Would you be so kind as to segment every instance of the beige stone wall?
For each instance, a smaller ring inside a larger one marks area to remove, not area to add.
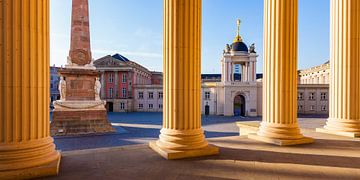
[[[134,97],[133,110],[137,112],[162,112],[163,108],[159,107],[160,106],[163,104],[163,98],[159,98],[159,93],[163,93],[163,89],[162,85],[143,85],[141,86],[135,86]],[[143,94],[143,98],[139,98],[139,92],[142,92]],[[153,93],[153,98],[149,98],[149,94],[152,93]],[[139,104],[143,104],[143,108],[139,108]],[[152,104],[152,108],[151,108],[148,106]]]
[[[329,84],[330,78],[330,64],[328,63],[327,63],[307,69],[303,70],[300,70],[299,73],[298,83],[301,84]]]
[[[250,85],[236,83],[239,85],[229,86],[225,86],[220,83],[202,83],[201,106],[201,110],[202,114],[205,114],[205,108],[206,102],[210,107],[210,115],[222,115],[233,116],[233,102],[235,95],[240,94],[238,93],[245,95],[246,101],[246,110],[248,116],[262,116],[262,83],[260,79],[256,84]],[[298,112],[300,114],[328,114],[329,110],[328,111],[329,104],[328,100],[329,96],[327,84],[298,84],[298,93],[303,93],[303,99],[298,100]],[[137,86],[135,89],[134,99],[128,100],[131,105],[134,108],[128,111],[143,112],[162,112],[162,109],[159,108],[159,104],[163,104],[162,99],[158,99],[158,93],[162,91],[162,85],[147,85],[145,86]],[[118,109],[121,100],[115,100],[114,103],[114,112],[125,112]],[[154,98],[149,100],[148,96],[149,92],[154,92]],[[144,99],[138,99],[138,92],[143,92]],[[205,99],[205,92],[210,92],[210,99]],[[310,93],[315,93],[314,99],[309,99]],[[326,99],[321,99],[321,93],[326,93]],[[143,104],[143,109],[139,109],[139,104]],[[153,109],[149,109],[149,104],[153,104]],[[303,107],[299,110],[299,106]],[[256,109],[256,112],[253,110]]]
[[[329,112],[329,89],[328,85],[323,85],[317,84],[319,85],[308,84],[310,85],[299,85],[298,88],[298,113],[301,114],[328,114]],[[302,92],[302,97],[300,100],[299,96]],[[310,97],[313,96],[313,98]]]

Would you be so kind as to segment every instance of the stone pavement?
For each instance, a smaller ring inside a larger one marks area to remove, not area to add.
[[[129,179],[133,180],[138,179],[189,179],[193,180],[198,179],[360,179],[360,140],[332,135],[317,133],[313,129],[325,123],[324,119],[300,119],[300,124],[305,135],[316,138],[315,144],[302,145],[291,147],[281,147],[254,141],[241,136],[236,136],[209,138],[210,142],[220,147],[220,155],[207,157],[181,160],[166,160],[154,152],[145,144],[94,149],[63,152],[60,173],[57,177],[52,177],[47,179]]]
[[[133,112],[135,113],[108,113],[108,117],[117,132],[112,134],[100,135],[75,136],[71,137],[55,137],[55,143],[58,149],[63,151],[88,149],[129,145],[142,144],[158,138],[162,123],[162,113]],[[216,137],[233,136],[238,135],[238,129],[235,123],[236,121],[245,120],[261,120],[257,118],[225,117],[223,116],[203,116],[202,121],[206,136],[211,138]]]

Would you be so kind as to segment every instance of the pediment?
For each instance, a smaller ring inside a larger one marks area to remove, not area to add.
[[[104,57],[99,59],[95,61],[94,60],[94,65],[97,67],[121,67],[128,66],[125,62],[118,60],[110,56],[106,56]]]

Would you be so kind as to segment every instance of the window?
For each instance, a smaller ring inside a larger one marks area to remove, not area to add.
[[[158,95],[158,99],[162,99],[163,97],[163,92],[159,92]]]
[[[150,104],[148,105],[149,109],[153,109],[153,104]]]
[[[143,109],[143,104],[138,104],[138,109]]]
[[[298,105],[298,111],[302,111],[303,110],[303,106],[302,105]]]
[[[205,99],[210,99],[210,92],[205,92]]]
[[[122,83],[126,83],[126,76],[127,78],[126,74],[122,74]]]
[[[112,98],[113,98],[113,88],[109,88],[109,97]]]
[[[123,110],[125,109],[125,103],[121,102],[120,105],[120,109]]]
[[[143,99],[143,92],[138,92],[138,97],[139,99]]]
[[[149,92],[148,97],[149,99],[153,99],[153,92]]]
[[[303,94],[304,93],[300,92],[298,94],[298,100],[303,100]]]
[[[53,76],[50,77],[52,82],[53,79]]]
[[[108,79],[109,83],[112,83],[114,80],[114,75],[115,74],[111,73],[108,75]]]
[[[50,88],[53,89],[53,84],[50,84]]]
[[[326,110],[326,105],[323,105],[321,108],[322,111],[326,111],[327,109]]]
[[[163,108],[163,104],[159,104],[159,109],[162,109]]]
[[[309,100],[315,100],[315,93],[313,92],[312,91],[309,95]]]
[[[327,100],[327,94],[328,93],[325,92],[321,93],[321,100]]]
[[[313,105],[310,106],[310,111],[315,111],[315,106]]]
[[[126,98],[126,88],[122,88],[122,97],[125,98]]]

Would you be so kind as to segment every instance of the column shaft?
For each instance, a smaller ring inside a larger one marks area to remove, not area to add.
[[[331,15],[330,62],[331,76],[329,93],[329,118],[324,128],[319,130],[329,131],[331,133],[354,137],[360,137],[360,55],[360,2],[357,0],[333,0],[331,3]]]
[[[37,1],[7,0],[0,1],[0,55],[1,59],[0,64],[0,179],[5,178],[32,178],[42,176],[57,174],[58,170],[60,155],[56,150],[52,139],[49,134],[49,98],[50,94],[49,89],[50,77],[49,66],[49,0]]]
[[[280,145],[291,145],[312,142],[312,139],[304,138],[299,129],[297,119],[297,32],[298,0],[264,0],[264,67],[263,90],[263,120],[257,134],[258,139],[263,141]]]
[[[173,159],[214,154],[218,153],[218,149],[208,145],[201,127],[201,0],[164,0],[164,89],[163,87],[164,97],[163,127],[158,141],[150,143],[150,146],[166,158]]]

